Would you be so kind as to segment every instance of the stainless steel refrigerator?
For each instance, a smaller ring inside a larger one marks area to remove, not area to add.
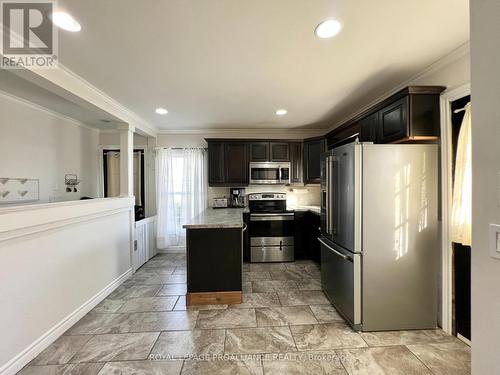
[[[438,228],[438,149],[436,145],[349,143],[327,152],[322,156],[321,211],[321,279],[323,291],[342,316],[357,330],[367,331],[435,328],[437,324],[437,300],[439,247]]]

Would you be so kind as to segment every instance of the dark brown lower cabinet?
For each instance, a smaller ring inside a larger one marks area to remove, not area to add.
[[[320,263],[320,245],[318,241],[320,222],[320,215],[309,211],[304,212],[300,211],[296,211],[295,214],[295,260],[302,260],[307,259]]]
[[[187,244],[186,248],[187,256],[187,293],[227,292],[242,292],[242,254],[243,232],[241,228],[216,228],[212,229],[187,229]]]

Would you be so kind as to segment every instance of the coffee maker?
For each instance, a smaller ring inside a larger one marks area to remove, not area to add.
[[[245,189],[243,188],[231,188],[230,191],[230,201],[229,203],[231,207],[239,207],[244,208],[245,206]]]

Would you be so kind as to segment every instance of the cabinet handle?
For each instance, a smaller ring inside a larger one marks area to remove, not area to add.
[[[245,222],[244,225],[242,229],[242,232],[245,232],[247,229],[247,225]]]

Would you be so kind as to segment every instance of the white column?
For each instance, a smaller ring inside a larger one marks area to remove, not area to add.
[[[147,170],[145,176],[147,179],[147,193],[146,198],[147,202],[146,209],[146,213],[148,217],[156,215],[156,177],[155,156],[156,158],[155,150],[157,143],[157,139],[153,137],[148,137],[148,146],[147,167],[146,165]]]
[[[134,127],[128,124],[121,124],[117,127],[120,132],[120,195],[131,197],[134,195],[133,184],[133,152],[134,146],[133,137]]]

